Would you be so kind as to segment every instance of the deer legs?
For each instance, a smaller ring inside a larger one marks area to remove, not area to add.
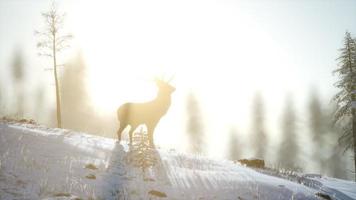
[[[153,137],[153,133],[154,133],[155,126],[147,126],[147,130],[149,141],[149,145],[153,148],[155,148]]]
[[[133,126],[132,125],[129,131],[129,144],[132,145],[132,141],[133,135],[134,132],[137,127]]]
[[[155,148],[153,137],[154,129],[155,131],[155,126],[154,126],[150,125],[152,126],[147,126],[147,132],[149,141],[149,145],[153,148]],[[122,133],[123,132],[127,125],[128,124],[120,124],[120,127],[118,131],[117,130],[118,140],[121,141],[121,137]],[[133,126],[132,125],[128,133],[129,135],[129,144],[132,145],[133,132],[134,132],[137,127]]]
[[[118,136],[118,140],[121,141],[121,135],[123,131],[126,127],[126,123],[125,125],[123,124],[121,125],[120,123],[120,127],[118,131],[117,132]]]
[[[126,127],[128,125],[126,124],[121,125],[120,123],[120,127],[118,131],[117,132],[118,136],[118,140],[121,141],[121,137],[122,133]],[[132,145],[133,132],[135,131],[136,127],[132,126],[131,126],[128,133],[129,135],[129,144]]]

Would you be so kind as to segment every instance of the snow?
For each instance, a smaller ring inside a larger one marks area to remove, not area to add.
[[[173,150],[167,151],[158,149],[155,153],[158,159],[158,164],[144,174],[140,170],[128,164],[127,159],[129,148],[124,142],[120,144],[115,140],[62,129],[52,129],[41,126],[0,122],[0,199],[153,199],[290,199],[320,199],[315,194],[319,192],[330,195],[334,199],[356,199],[356,183],[327,177],[304,176],[301,184],[260,172],[226,160],[214,160],[200,156],[182,154]],[[152,190],[164,193],[167,197],[152,196]]]
[[[304,177],[301,181],[305,183],[303,184],[309,185],[309,186],[329,194],[332,196],[336,197],[338,199],[356,199],[356,192],[355,183],[349,182],[351,181],[346,181],[329,177],[320,177],[316,176],[312,177],[304,176]]]

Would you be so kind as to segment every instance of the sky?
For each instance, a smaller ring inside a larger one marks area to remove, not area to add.
[[[207,145],[211,147],[208,153],[215,157],[223,157],[226,150],[229,130],[234,127],[242,138],[248,138],[251,128],[251,104],[254,94],[259,91],[264,99],[266,110],[266,128],[273,145],[278,143],[281,112],[284,105],[286,95],[292,95],[295,103],[299,122],[304,125],[308,117],[305,112],[308,98],[313,88],[318,92],[324,105],[328,105],[332,96],[337,90],[332,86],[337,78],[331,74],[337,64],[336,60],[346,29],[355,35],[356,31],[356,1],[347,0],[333,1],[329,0],[291,1],[223,0],[219,1],[205,0],[182,0],[178,1],[156,0],[148,1],[140,0],[124,1],[94,0],[90,1],[68,0],[59,0],[57,3],[61,11],[66,12],[65,30],[74,35],[71,49],[61,58],[63,62],[76,52],[81,51],[90,70],[87,79],[92,103],[97,108],[98,114],[114,116],[118,106],[127,101],[146,101],[154,98],[156,91],[153,81],[154,77],[174,77],[172,84],[176,87],[171,108],[156,129],[156,137],[158,145],[168,148],[184,149],[186,144],[186,107],[185,103],[187,94],[194,93],[199,101],[206,131]],[[48,107],[54,105],[53,78],[51,72],[47,71],[50,62],[44,58],[37,56],[35,30],[41,29],[44,25],[40,14],[50,8],[51,0],[0,0],[0,83],[4,89],[9,82],[7,68],[11,62],[12,56],[17,48],[22,49],[25,59],[28,81],[28,88],[35,88],[41,85],[46,87],[49,103]],[[306,128],[301,125],[300,130],[305,132]],[[12,95],[8,89],[8,98]],[[27,95],[33,95],[29,89]]]

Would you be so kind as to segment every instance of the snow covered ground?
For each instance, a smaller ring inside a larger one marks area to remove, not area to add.
[[[135,168],[127,163],[128,146],[115,140],[62,129],[52,129],[35,125],[0,122],[0,199],[138,199],[268,199],[272,200],[283,199],[323,199],[322,195],[328,194],[331,199],[356,199],[356,183],[332,178],[308,175],[300,176],[299,183],[248,168],[230,161],[214,160],[203,157],[182,154],[174,151],[157,150],[155,153],[159,163],[143,176],[140,169]]]

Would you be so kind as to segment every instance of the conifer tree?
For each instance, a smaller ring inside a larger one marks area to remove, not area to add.
[[[14,87],[14,92],[16,95],[16,109],[15,113],[16,117],[20,118],[20,119],[24,117],[24,90],[25,92],[24,85],[24,79],[25,75],[24,68],[24,61],[22,53],[18,48],[15,52],[13,61],[12,66],[12,75],[14,83],[15,89]]]
[[[299,149],[297,141],[297,127],[296,120],[297,120],[294,107],[294,104],[290,96],[287,98],[283,114],[282,113],[282,118],[281,131],[282,129],[281,142],[278,157],[278,161],[281,166],[282,167],[288,169],[297,169],[298,167],[297,165]]]
[[[193,94],[189,94],[187,100],[187,111],[188,117],[187,126],[187,130],[190,146],[190,151],[193,153],[203,153],[204,147],[204,143],[203,126],[201,120],[201,115],[199,106],[198,102],[196,98]]]
[[[61,77],[60,94],[61,98],[61,102],[62,126],[65,128],[80,131],[84,131],[88,132],[92,131],[88,129],[92,124],[90,116],[95,113],[90,113],[91,109],[89,106],[89,95],[86,86],[86,82],[87,68],[84,62],[84,59],[80,51],[73,59],[64,65],[63,74]]]
[[[260,159],[264,159],[266,148],[267,143],[266,138],[266,133],[264,125],[264,106],[262,97],[260,93],[256,93],[255,97],[254,97],[252,109],[253,110],[252,115],[252,134],[251,138],[253,147],[252,147],[255,151],[255,156]]]
[[[356,46],[355,39],[352,38],[350,33],[346,32],[345,34],[343,47],[338,51],[340,51],[340,55],[337,60],[339,61],[337,69],[333,72],[338,76],[339,80],[335,84],[336,87],[339,88],[339,92],[335,95],[333,99],[337,103],[337,108],[334,114],[334,123],[338,124],[342,127],[343,131],[341,136],[339,139],[340,143],[344,145],[346,149],[352,149],[354,156],[354,165],[356,170],[356,103]],[[355,181],[356,179],[356,172],[355,174]]]
[[[231,160],[235,161],[239,159],[241,159],[241,152],[242,148],[240,148],[241,144],[237,136],[237,134],[236,130],[232,128],[230,131],[229,147],[228,158]]]
[[[317,164],[320,170],[322,166],[324,161],[323,151],[326,147],[322,144],[324,144],[324,137],[327,132],[326,127],[327,123],[327,119],[324,115],[322,106],[318,96],[318,94],[314,89],[311,93],[310,101],[308,106],[309,116],[309,127],[313,145],[314,148],[312,157],[313,161]]]
[[[133,135],[133,142],[131,148],[130,146],[130,151],[127,155],[127,159],[129,163],[133,165],[133,166],[141,169],[143,177],[143,179],[145,179],[145,175],[148,169],[149,169],[155,165],[156,165],[158,161],[157,156],[155,149],[150,146],[147,131],[145,132],[142,128],[139,132],[135,132]]]

